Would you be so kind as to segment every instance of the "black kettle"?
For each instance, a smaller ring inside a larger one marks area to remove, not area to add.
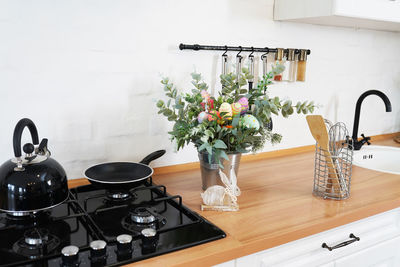
[[[19,121],[15,128],[13,136],[13,145],[15,158],[7,161],[0,166],[0,210],[17,215],[24,215],[53,207],[64,202],[68,197],[68,190],[67,177],[65,172],[61,165],[55,160],[50,157],[50,153],[47,147],[48,139],[43,139],[40,143],[36,126],[30,119],[24,118]],[[28,127],[31,135],[33,144],[28,143],[23,146],[24,156],[22,156],[21,149],[21,139],[24,127]]]

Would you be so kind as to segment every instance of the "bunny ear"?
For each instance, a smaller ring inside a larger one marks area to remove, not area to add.
[[[230,172],[230,178],[231,182],[230,180],[231,185],[235,187],[237,183],[237,179],[235,171],[233,166],[232,165]]]
[[[231,184],[231,188],[235,195],[238,196],[242,193],[241,192],[238,186],[237,185],[237,177],[234,169],[233,166],[232,166],[230,174]]]
[[[221,180],[226,187],[230,187],[230,183],[228,178],[225,174],[225,173],[222,172],[220,168],[219,171],[219,173]]]

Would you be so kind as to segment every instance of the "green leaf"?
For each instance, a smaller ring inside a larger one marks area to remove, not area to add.
[[[218,162],[219,167],[222,169],[224,169],[224,167],[220,160]]]
[[[239,148],[238,150],[237,148],[237,152],[242,153],[246,153],[249,151],[243,148]]]
[[[217,139],[219,140],[216,140],[213,147],[216,148],[222,149],[226,149],[227,147],[225,143],[221,140]]]
[[[280,104],[280,100],[278,96],[274,97],[273,101],[276,106],[279,106]]]
[[[195,73],[191,73],[192,79],[198,82],[199,81],[201,80],[201,74]]]
[[[207,137],[214,138],[214,135],[211,130],[208,129],[203,132],[205,133]]]
[[[207,143],[203,143],[198,149],[198,151],[204,151],[202,150],[206,149],[206,146],[209,144]]]
[[[160,108],[164,106],[164,102],[161,100],[159,100],[156,105],[157,105],[158,108]]]
[[[203,82],[204,83],[200,83],[199,85],[199,89],[203,90],[207,90],[208,89],[208,85],[207,84]]]
[[[229,160],[229,158],[225,151],[223,150],[221,150],[221,152],[220,156],[226,160]]]
[[[237,127],[239,123],[240,115],[237,115],[233,117],[232,124],[233,127]]]
[[[185,142],[183,141],[185,140],[180,139],[182,140],[179,140],[177,144],[178,144],[178,150],[181,148],[183,148]]]
[[[212,152],[212,146],[208,143],[207,142],[206,149],[208,153],[208,154],[212,155],[213,150]]]
[[[183,105],[177,104],[175,106],[176,109],[182,109],[185,107]]]
[[[284,102],[282,109],[285,110],[286,114],[287,113],[289,109],[290,109],[292,105],[292,101],[290,100],[288,100]]]

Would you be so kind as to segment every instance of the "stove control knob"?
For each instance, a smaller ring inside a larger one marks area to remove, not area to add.
[[[123,252],[130,252],[132,249],[132,236],[127,234],[122,234],[118,236],[117,237],[117,247],[118,251]]]
[[[159,236],[156,230],[152,228],[146,228],[141,231],[142,237],[142,247],[143,251],[141,251],[145,254],[150,253],[155,251],[157,246]]]
[[[142,230],[141,233],[143,237],[147,238],[151,238],[155,236],[156,236],[157,232],[155,229],[151,228],[146,228]]]
[[[72,245],[64,247],[61,251],[62,255],[62,260],[63,266],[77,266],[78,264],[79,254],[78,256],[79,250],[80,249],[76,246]]]
[[[106,252],[106,248],[107,244],[105,241],[101,240],[95,240],[90,243],[90,256],[92,261],[99,261],[103,260],[107,257]]]

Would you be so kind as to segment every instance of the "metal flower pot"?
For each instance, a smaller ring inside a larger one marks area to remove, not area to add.
[[[211,157],[211,164],[209,161],[207,152],[200,152],[198,153],[200,164],[201,173],[202,179],[202,189],[205,190],[209,187],[215,185],[220,185],[224,186],[221,180],[219,173],[220,168],[214,156]],[[242,153],[233,153],[228,155],[229,160],[221,159],[223,167],[222,171],[230,178],[230,171],[233,166],[236,175],[238,175],[239,166]]]

